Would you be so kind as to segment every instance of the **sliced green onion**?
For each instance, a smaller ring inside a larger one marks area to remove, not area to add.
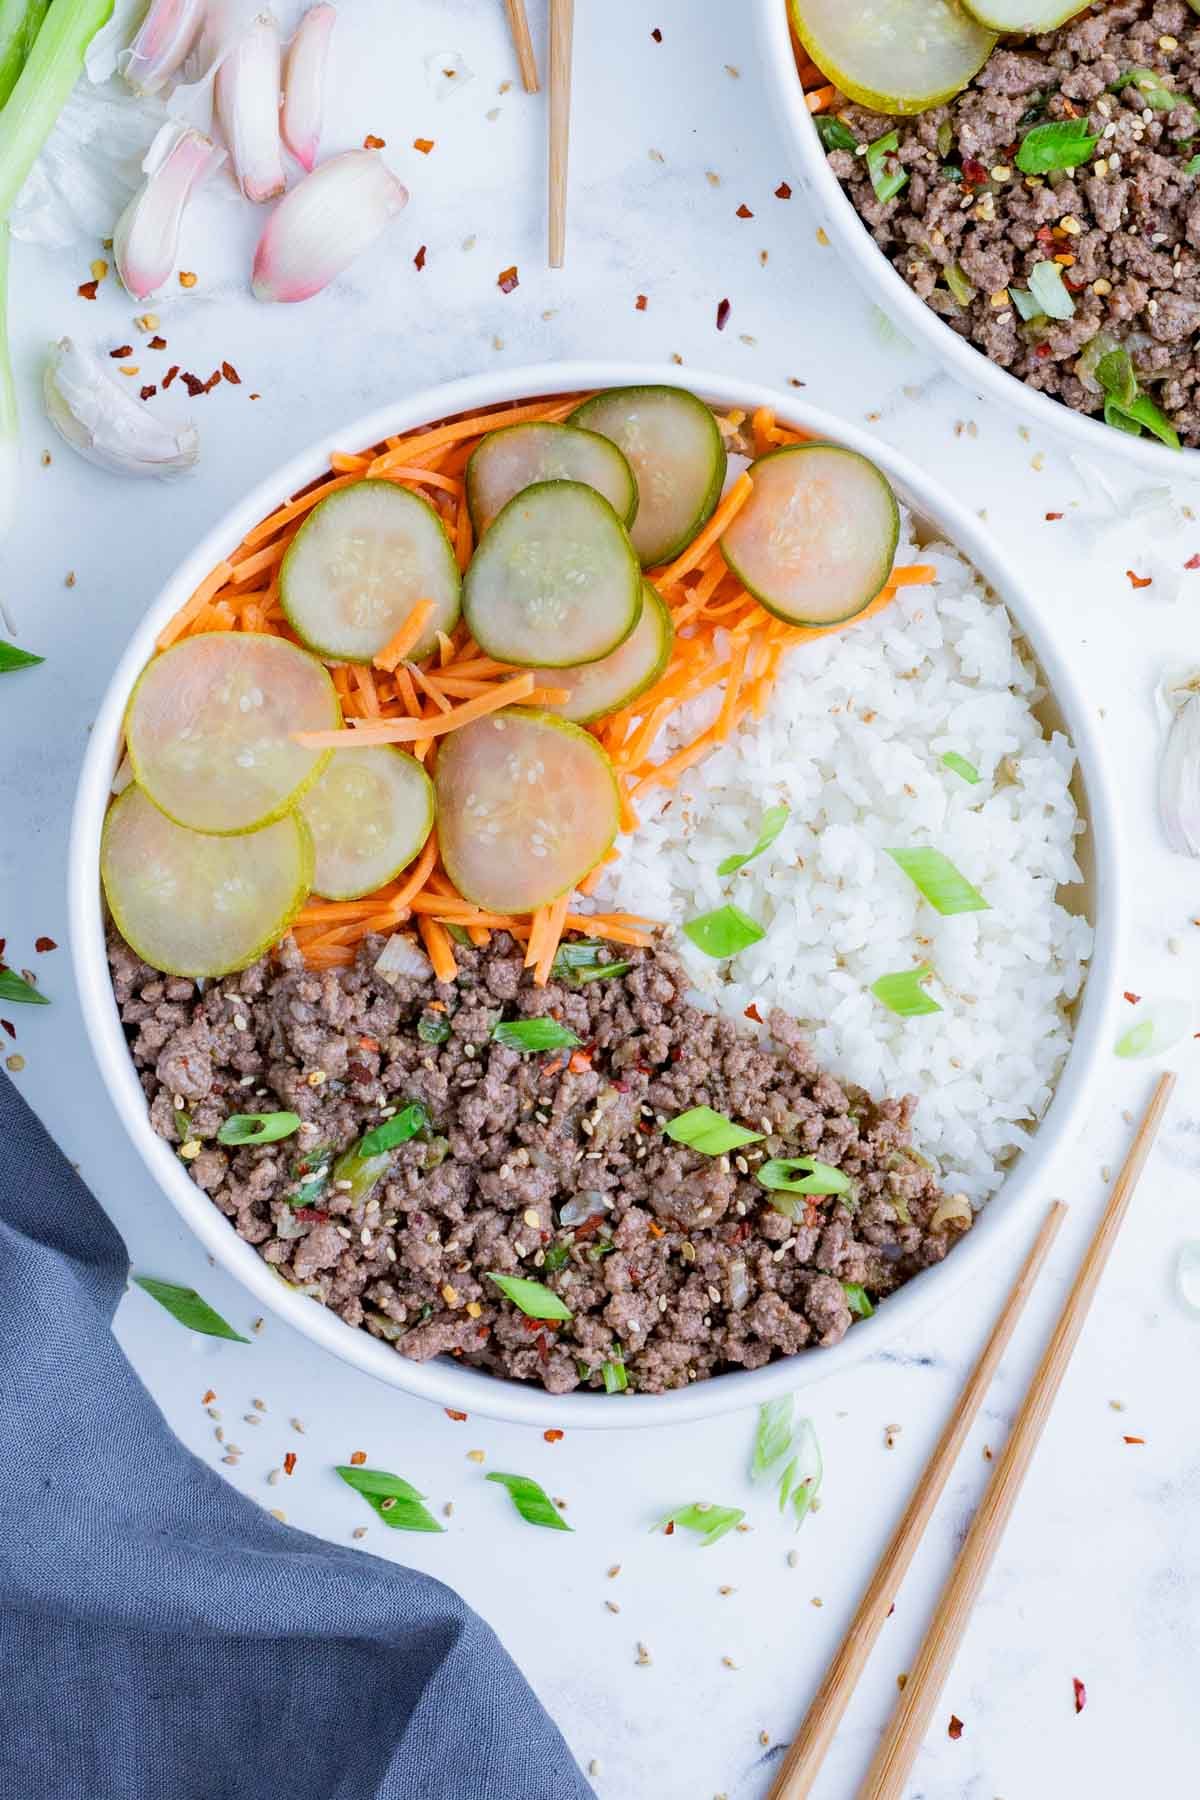
[[[860,1318],[868,1318],[872,1316],[875,1309],[864,1287],[859,1284],[843,1281],[841,1284],[851,1313]]]
[[[926,991],[923,984],[933,972],[927,963],[920,967],[882,976],[871,984],[871,992],[892,1013],[901,1017],[916,1017],[940,1012],[942,1008]]]
[[[702,1501],[692,1503],[678,1508],[661,1519],[652,1527],[652,1531],[664,1530],[668,1527],[681,1528],[700,1534],[702,1538],[701,1548],[710,1547],[738,1526],[745,1517],[744,1509],[725,1507]]]
[[[38,665],[44,662],[44,658],[6,642],[0,641],[0,674]],[[3,405],[0,403],[0,417],[3,413]]]
[[[393,1529],[441,1534],[445,1528],[438,1523],[423,1504],[424,1496],[403,1478],[389,1472],[350,1465],[335,1465],[336,1472],[344,1482],[362,1496],[387,1526]]]
[[[856,150],[859,141],[853,132],[845,123],[833,115],[818,115],[814,121],[822,144],[826,151],[837,150]]]
[[[725,877],[736,872],[760,855],[776,840],[790,816],[790,807],[780,804],[771,807],[764,812],[756,841],[750,851],[744,854],[728,856],[716,868],[718,876]]]
[[[488,1278],[528,1317],[540,1320],[571,1320],[572,1314],[558,1295],[539,1282],[489,1271]]]
[[[683,926],[684,933],[704,953],[715,959],[728,958],[764,938],[765,930],[737,906],[730,903],[687,922]]]
[[[7,102],[42,23],[50,0],[0,0],[0,108]]]
[[[1024,136],[1015,158],[1015,164],[1024,174],[1040,174],[1067,168],[1075,168],[1089,161],[1094,153],[1100,138],[1090,133],[1086,117],[1038,124]]]
[[[954,142],[953,127],[947,119],[939,126],[936,138],[936,145],[939,156],[943,161],[949,157]]]
[[[749,1143],[761,1141],[763,1133],[749,1130],[705,1105],[688,1110],[669,1121],[663,1128],[665,1136],[703,1155],[718,1156]]]
[[[1200,153],[1190,158],[1181,171],[1184,175],[1193,176],[1200,174]]]
[[[1008,290],[1009,297],[1023,321],[1028,322],[1045,317],[1041,303],[1028,290],[1012,286]]]
[[[1052,319],[1061,321],[1073,317],[1076,309],[1075,300],[1064,284],[1062,265],[1050,260],[1043,260],[1034,265],[1028,276],[1029,290],[1045,315]]]
[[[976,291],[958,262],[952,262],[944,268],[943,273],[946,285],[957,303],[964,309],[968,308],[976,296]]]
[[[899,140],[897,131],[893,130],[867,146],[866,157],[867,169],[876,197],[883,204],[895,197],[908,182],[909,177],[900,164],[898,156]]]
[[[1147,68],[1134,68],[1124,74],[1111,84],[1110,91],[1118,92],[1132,85],[1147,106],[1154,111],[1169,112],[1181,105],[1194,105],[1188,96],[1166,86],[1157,72]]]
[[[572,1531],[571,1527],[564,1521],[549,1497],[537,1482],[521,1475],[492,1472],[485,1479],[505,1487],[522,1519],[533,1525],[561,1531]]]
[[[364,1135],[358,1147],[360,1157],[371,1158],[380,1155],[410,1140],[430,1125],[429,1115],[421,1102],[411,1102],[399,1112]]]
[[[133,1281],[155,1300],[182,1325],[194,1332],[244,1344],[250,1341],[237,1332],[192,1288],[169,1283],[145,1276],[135,1276]]]
[[[611,1394],[627,1390],[629,1385],[621,1345],[613,1344],[611,1358],[604,1362],[601,1369],[606,1393]]]
[[[887,853],[910,879],[929,903],[941,916],[951,916],[974,911],[990,910],[990,904],[940,851],[927,847],[920,848],[888,849]]]
[[[495,1026],[491,1034],[492,1041],[525,1054],[535,1053],[558,1048],[579,1046],[581,1040],[573,1031],[548,1016],[514,1021],[502,1021]]]
[[[466,928],[454,922],[443,920],[442,925],[455,943],[462,947],[471,947],[471,938]]]
[[[276,1111],[263,1114],[231,1115],[224,1120],[217,1132],[217,1139],[222,1145],[236,1146],[273,1143],[292,1135],[297,1131],[301,1122],[298,1114],[288,1111]]]
[[[1119,345],[1106,351],[1095,364],[1094,375],[1107,396],[1122,407],[1128,407],[1136,400],[1139,389],[1130,353],[1124,346]]]
[[[1192,1009],[1188,1001],[1168,999],[1148,1005],[1137,1021],[1120,1036],[1115,1046],[1115,1055],[1127,1059],[1138,1059],[1160,1054],[1179,1042],[1192,1028]]]
[[[791,1159],[772,1159],[763,1163],[756,1172],[756,1178],[760,1185],[771,1191],[805,1195],[825,1195],[846,1193],[851,1187],[850,1179],[840,1170],[809,1156]],[[800,1177],[796,1179],[796,1171],[801,1171]]]
[[[448,1019],[441,1015],[424,1013],[418,1021],[417,1030],[418,1037],[424,1042],[432,1044],[441,1044],[447,1042],[451,1034],[451,1027]]]
[[[970,784],[978,784],[981,779],[978,769],[966,759],[956,752],[951,751],[943,754],[940,759],[942,765]]]
[[[823,1461],[815,1429],[810,1419],[804,1418],[799,1422],[795,1443],[796,1453],[788,1472],[790,1480],[786,1485],[781,1482],[780,1503],[782,1511],[790,1499],[795,1521],[795,1529],[799,1529],[816,1501],[823,1478]]]
[[[1169,419],[1147,395],[1140,393],[1130,405],[1122,405],[1113,399],[1106,399],[1104,410],[1105,422],[1132,435],[1139,435],[1143,427],[1171,449],[1181,450],[1181,443],[1177,432]]]
[[[760,1405],[750,1469],[750,1478],[754,1483],[776,1478],[777,1467],[790,1452],[793,1435],[794,1400],[791,1395]]]
[[[570,1242],[558,1241],[548,1247],[544,1253],[543,1268],[553,1272],[564,1267],[570,1258]]]
[[[631,961],[601,961],[599,953],[609,948],[604,940],[578,939],[560,944],[551,966],[551,979],[573,986],[581,986],[596,980],[618,977],[633,967]]]
[[[22,1004],[49,1005],[49,999],[31,983],[11,969],[0,965],[0,1001]]]

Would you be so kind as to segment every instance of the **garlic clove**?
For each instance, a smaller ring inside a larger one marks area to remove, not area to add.
[[[114,262],[123,285],[133,298],[141,302],[152,298],[169,279],[176,262],[183,213],[194,187],[224,160],[226,154],[195,128],[168,122],[157,135],[142,166],[146,178],[119,219],[113,235]]]
[[[52,347],[42,383],[48,418],[66,442],[88,460],[114,473],[171,478],[191,471],[199,456],[198,432],[191,423],[165,419],[109,376],[101,361],[85,353],[67,337]]]
[[[389,221],[407,205],[408,192],[375,151],[347,151],[320,165],[285,196],[268,221],[257,248],[252,275],[253,292],[260,300],[293,303],[313,297],[381,236]]]
[[[283,103],[280,117],[283,140],[294,158],[311,174],[315,164],[322,129],[325,79],[331,33],[336,19],[336,7],[324,3],[313,6],[305,13],[288,49],[285,66]]]
[[[135,92],[145,95],[157,93],[167,85],[183,65],[201,30],[206,14],[206,0],[151,0],[150,7],[132,45],[116,59],[124,79]]]
[[[260,204],[283,194],[285,185],[279,115],[281,71],[281,43],[279,25],[270,11],[260,12],[217,71],[214,90],[215,109],[242,193],[251,201]]]

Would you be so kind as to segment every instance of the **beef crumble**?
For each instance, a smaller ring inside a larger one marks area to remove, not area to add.
[[[1200,370],[1196,356],[1200,306],[1200,22],[1185,0],[1111,0],[1043,36],[1007,41],[956,99],[915,117],[889,117],[852,104],[837,110],[861,149],[833,148],[828,160],[883,253],[933,310],[1001,367],[1080,413],[1104,414],[1104,395],[1075,372],[1081,351],[1103,331],[1126,345],[1142,389],[1158,403],[1186,445],[1200,446]],[[1100,140],[1093,157],[1074,169],[1025,176],[1014,161],[1024,136],[1034,125],[1077,118]],[[1034,264],[1057,260],[1076,310],[1070,319],[1023,321],[1008,293],[1025,287]],[[909,178],[897,196],[883,203],[875,196],[863,148],[893,130],[899,133],[898,161]],[[1129,75],[1148,71],[1161,79],[1152,103]],[[1171,108],[1161,89],[1179,93],[1179,104]]]
[[[192,1177],[281,1276],[416,1361],[443,1354],[555,1392],[604,1387],[602,1365],[623,1356],[631,1388],[655,1392],[841,1339],[853,1319],[844,1282],[882,1296],[945,1254],[962,1224],[931,1222],[942,1195],[930,1168],[911,1146],[912,1098],[877,1100],[822,1073],[797,1023],[776,1010],[764,1039],[687,1004],[685,971],[666,951],[622,951],[624,973],[580,985],[533,986],[514,940],[499,932],[485,949],[456,948],[457,982],[375,973],[383,939],[366,939],[352,969],[313,974],[288,938],[274,957],[205,987],[149,969],[114,933],[108,946],[115,993],[156,1130],[176,1146]],[[421,1101],[430,1128],[394,1150],[384,1178],[364,1197],[337,1188],[332,1161],[395,1108]],[[775,1209],[753,1170],[764,1157],[812,1155],[850,1177],[850,1195],[797,1200],[795,1219]],[[766,1137],[733,1157],[705,1157],[664,1137],[661,1124],[699,1104],[737,1118]],[[552,1015],[578,1034],[582,1049],[525,1055],[490,1039],[498,1020]],[[227,1115],[283,1108],[300,1115],[300,1131],[277,1144],[225,1149],[215,1135]],[[537,1280],[558,1293],[573,1315],[561,1326],[527,1318],[487,1278],[488,1270]]]

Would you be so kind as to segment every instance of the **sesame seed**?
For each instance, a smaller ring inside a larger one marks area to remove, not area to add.
[[[478,1449],[474,1449],[466,1452],[467,1460],[477,1464],[482,1464],[485,1460],[485,1451]]]
[[[211,1419],[219,1421],[223,1416],[220,1410],[216,1407],[211,1405],[206,1408],[207,1414]]]
[[[540,1216],[535,1209],[529,1208],[523,1214],[524,1223],[532,1229],[536,1229],[540,1228]]]
[[[466,1311],[469,1317],[476,1318],[480,1317],[482,1312],[482,1306],[477,1302],[467,1302]]]
[[[726,1655],[721,1658],[722,1665],[728,1669],[735,1670],[738,1668],[738,1664],[730,1657]]]
[[[599,1759],[593,1757],[588,1764],[588,1772],[589,1776],[596,1777],[601,1773],[601,1765]]]
[[[622,1565],[615,1564],[610,1566],[606,1572],[609,1579],[614,1579],[620,1574]]]
[[[302,1435],[305,1433],[305,1427],[301,1419],[297,1417],[293,1417],[289,1422],[294,1431]]]
[[[799,1553],[794,1549],[788,1552],[786,1560],[788,1568],[794,1568],[798,1566],[799,1562]]]
[[[362,1539],[367,1533],[368,1527],[361,1525],[353,1530],[352,1535],[353,1539],[357,1541]]]
[[[240,1460],[239,1456],[232,1453],[223,1456],[221,1460],[224,1464],[228,1465],[237,1466]]]
[[[728,1585],[721,1585],[718,1589],[719,1594],[726,1597],[735,1593],[737,1589]]]
[[[282,1469],[277,1467],[268,1472],[266,1479],[268,1484],[273,1486],[278,1484],[282,1477]]]
[[[245,1422],[258,1427],[262,1422],[261,1416],[258,1413],[252,1412],[242,1416]]]
[[[448,1284],[441,1288],[442,1297],[447,1305],[453,1307],[458,1303],[459,1297],[457,1290],[452,1286]]]
[[[607,1610],[614,1614],[618,1614],[621,1609],[619,1603],[608,1598],[604,1603]]]
[[[318,1087],[326,1082],[328,1078],[327,1073],[323,1070],[317,1069],[310,1072],[306,1078],[307,1084],[314,1088]]]
[[[247,1021],[244,1015],[239,1013],[234,1016],[234,1021],[235,1028],[239,1031],[243,1031],[247,1029]]]
[[[652,1661],[650,1653],[646,1645],[639,1641],[636,1646],[636,1666],[650,1666]]]

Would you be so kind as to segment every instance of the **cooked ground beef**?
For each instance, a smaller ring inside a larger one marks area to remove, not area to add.
[[[877,1100],[822,1073],[795,1022],[775,1011],[764,1039],[688,1005],[684,970],[668,953],[629,951],[627,973],[577,986],[534,987],[513,940],[499,932],[486,949],[456,948],[457,982],[374,973],[383,940],[367,939],[352,970],[310,973],[289,939],[274,959],[204,987],[151,970],[114,933],[109,950],[114,989],[157,1132],[176,1144],[193,1178],[282,1277],[417,1361],[444,1353],[555,1393],[603,1385],[602,1364],[623,1352],[631,1388],[655,1392],[841,1339],[853,1319],[844,1281],[880,1297],[945,1254],[959,1227],[929,1228],[940,1194],[932,1172],[911,1147],[912,1098]],[[422,1102],[430,1128],[393,1151],[385,1177],[361,1199],[338,1188],[330,1166],[389,1110]],[[852,1178],[849,1206],[834,1198],[798,1201],[795,1220],[775,1209],[752,1172],[764,1157],[812,1155]],[[665,1138],[662,1122],[703,1104],[767,1134],[733,1159],[700,1155]],[[523,1054],[490,1039],[497,1021],[552,1015],[579,1035],[581,1050]],[[215,1135],[227,1115],[283,1109],[301,1116],[299,1133],[277,1144],[226,1150]],[[525,1276],[556,1290],[573,1314],[561,1327],[526,1318],[487,1278],[488,1271]]]
[[[1200,21],[1185,0],[1111,0],[1050,33],[998,48],[968,88],[953,101],[913,118],[891,118],[851,104],[840,114],[863,146],[896,129],[907,183],[893,200],[877,200],[864,155],[836,148],[828,159],[880,247],[919,295],[954,329],[1015,376],[1083,413],[1103,413],[1103,395],[1086,388],[1074,369],[1083,347],[1105,329],[1129,348],[1142,387],[1165,411],[1185,444],[1200,446],[1200,368],[1195,357],[1200,315]],[[1021,140],[1034,125],[1083,116],[1101,140],[1091,161],[1070,172],[1026,177],[1014,163]],[[1026,287],[1034,264],[1059,257],[1076,308],[1073,318],[1023,322],[1005,290]],[[1150,70],[1181,98],[1177,107],[1154,110],[1136,85],[1113,87],[1133,70]],[[952,294],[944,276],[953,264],[975,293],[965,306]]]

